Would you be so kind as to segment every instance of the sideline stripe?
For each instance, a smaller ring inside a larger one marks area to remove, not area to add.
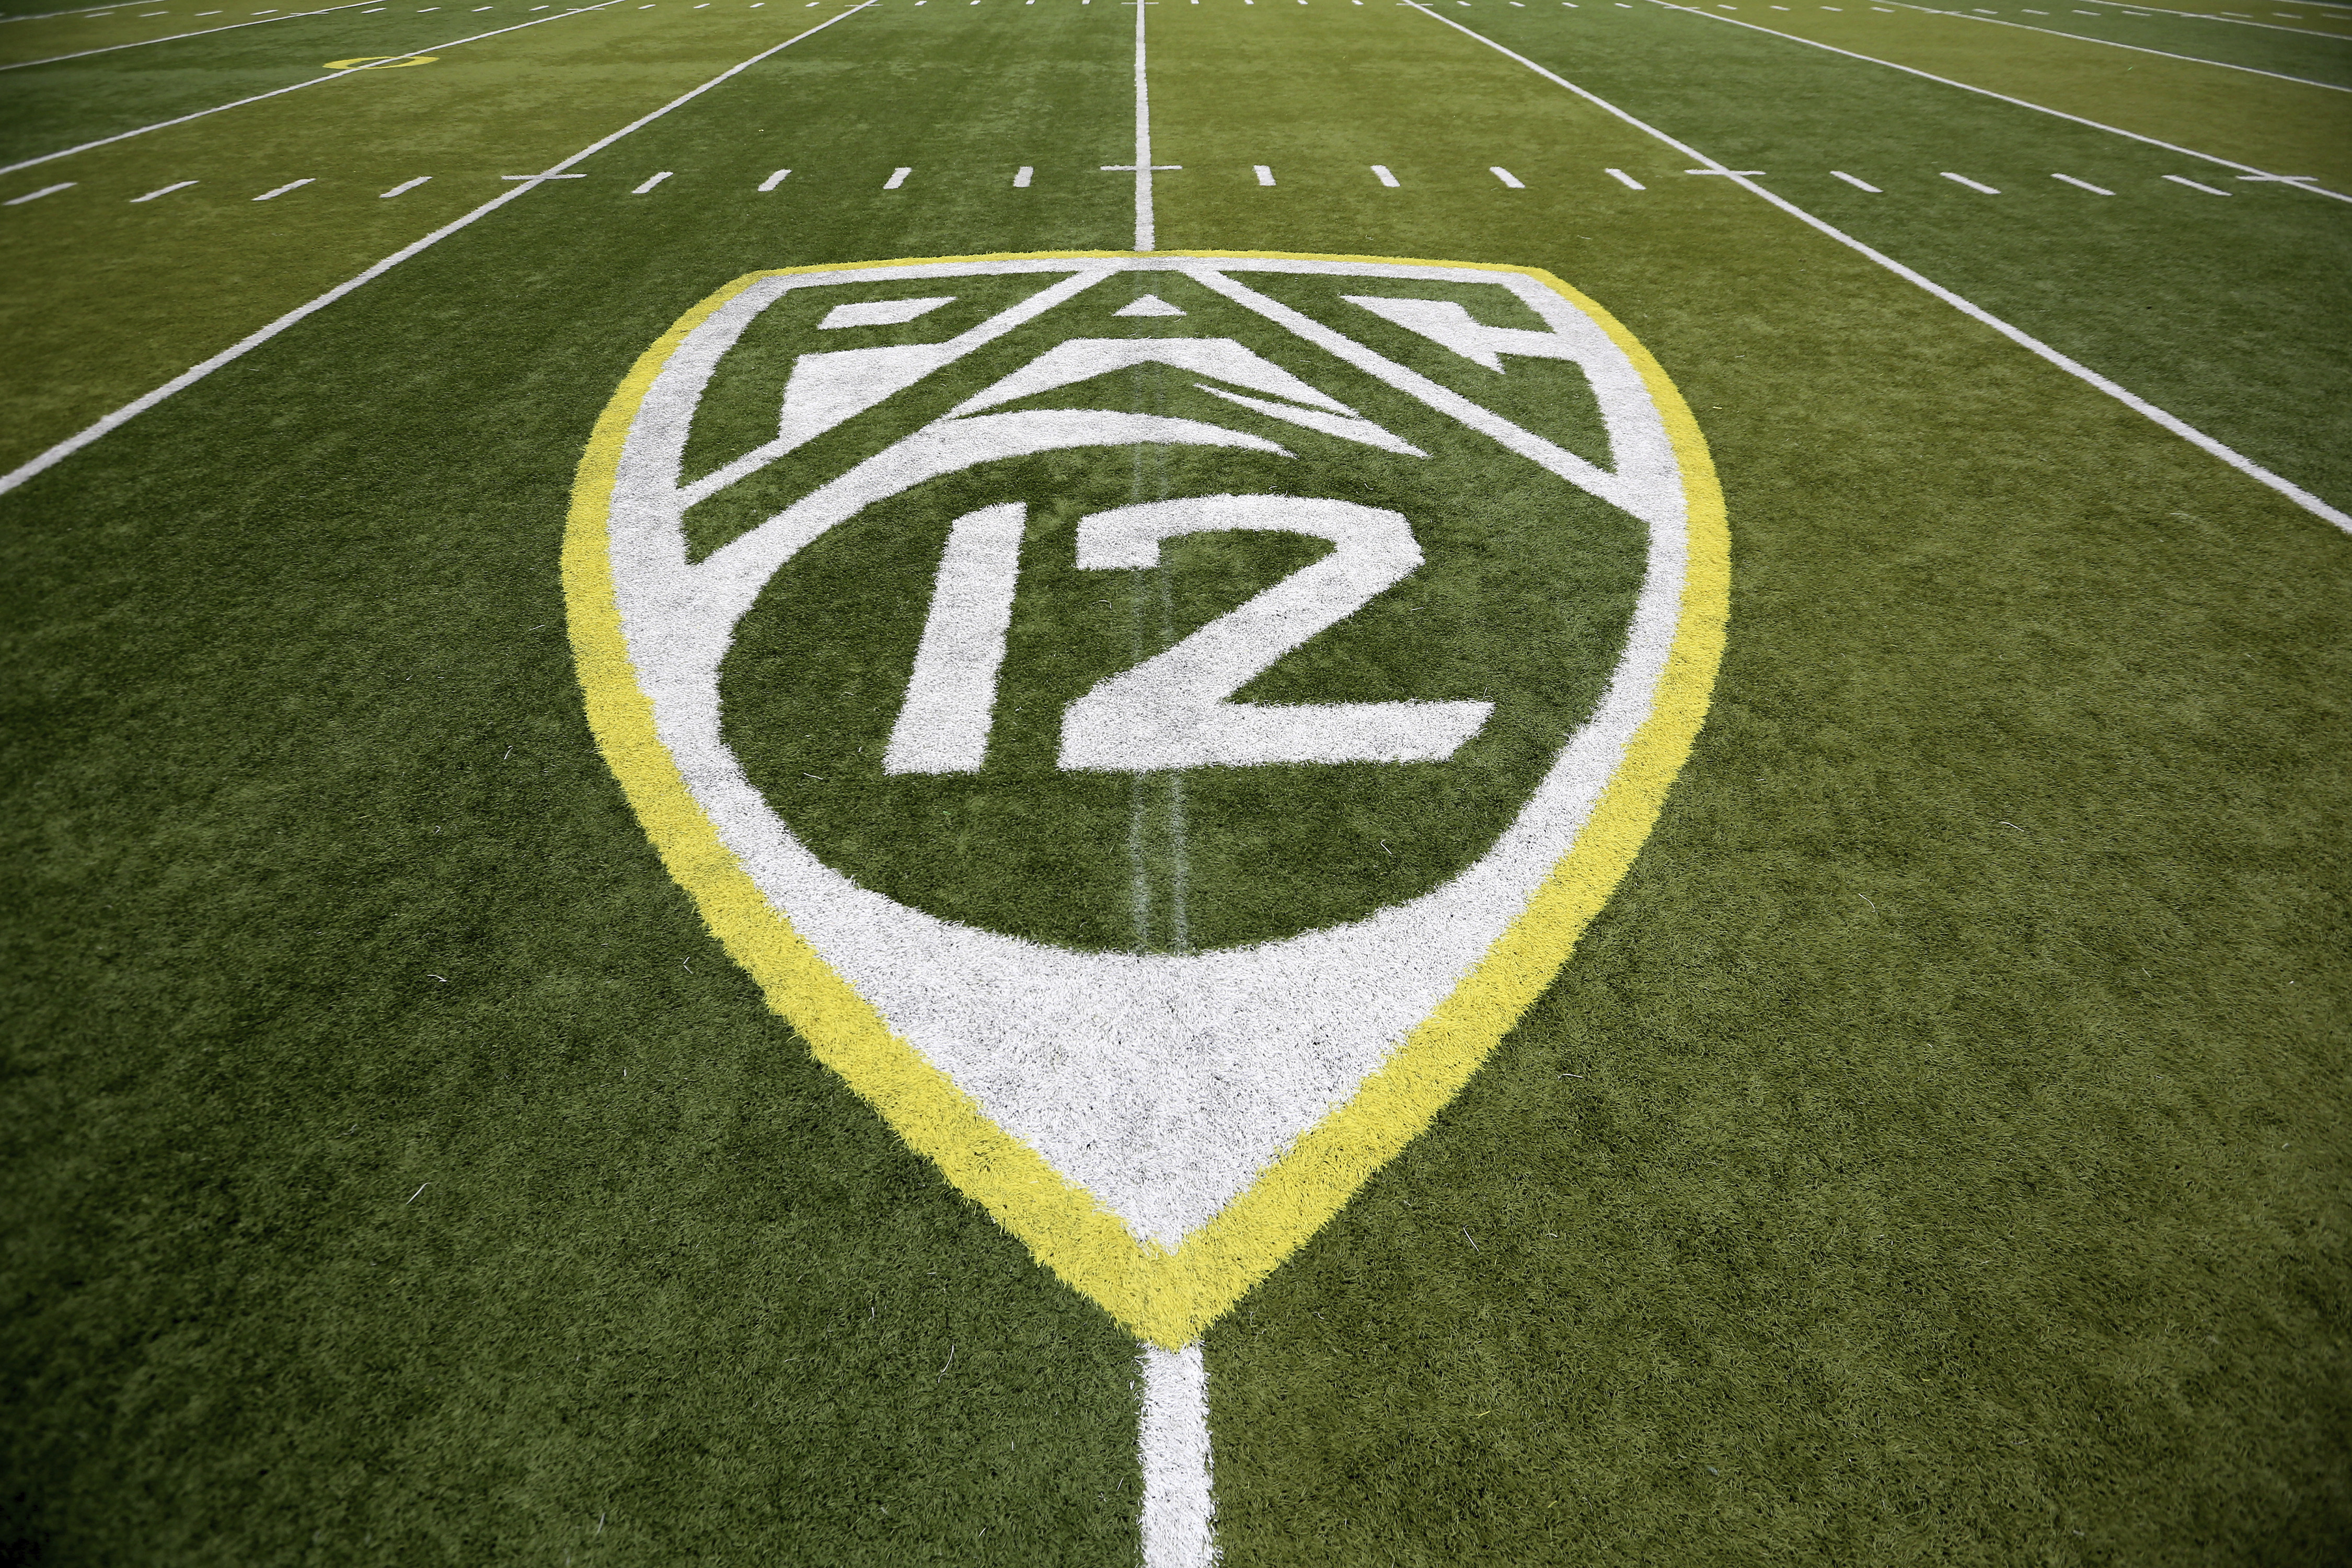
[[[54,63],[132,47],[205,36],[216,32],[320,15],[370,4],[372,0],[345,0],[345,4],[307,12],[292,13],[173,35],[83,50],[39,59],[0,65],[0,70],[8,70]]]
[[[2113,40],[2011,22],[1997,17],[1941,11],[1909,4],[1907,0],[1895,0],[1895,4],[1904,8],[1932,15],[1948,16],[1969,21],[2020,28],[2058,37],[2162,57],[2186,62],[2256,74],[2281,80],[2352,93],[2352,87],[2291,76],[2249,67],[2130,45]]]
[[[2249,459],[2224,444],[1938,284],[1661,131],[1529,59],[1429,8],[1419,0],[1399,2],[1471,37],[1568,90],[1620,121],[1696,160],[1710,163],[1741,187],[2014,342],[2048,363],[2116,399],[2144,416],[2346,532],[2352,533],[2352,518],[2299,486]]]
[[[1763,33],[1769,37],[1812,47],[1860,61],[1885,67],[1931,81],[1974,93],[2251,174],[2266,174],[2266,170],[2172,143],[1968,83],[1798,36],[1662,0],[1651,0],[1663,8]],[[2294,182],[2298,188],[2339,201],[2352,202],[2352,197],[2299,179]]]
[[[515,186],[370,267],[149,393],[119,408],[0,478],[0,495],[10,491],[144,412],[236,360],[404,261],[536,187],[537,178]],[[567,157],[546,173],[552,175],[592,156],[780,51],[875,4],[877,0],[863,0],[814,26],[737,64],[661,107]]]
[[[358,71],[375,68],[363,66],[299,82],[272,90],[0,167],[0,174],[4,174],[282,95],[311,86],[356,75]],[[620,4],[623,0],[599,0],[595,5],[427,47],[434,49],[445,49]],[[386,58],[409,59],[425,49]]]

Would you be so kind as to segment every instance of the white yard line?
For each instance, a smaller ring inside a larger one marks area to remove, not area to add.
[[[0,17],[0,23],[29,21],[82,15],[95,11],[113,11],[128,9],[127,5],[96,5],[48,13],[33,14],[15,16]]]
[[[2252,18],[2206,13],[2190,13],[2162,7],[2133,6],[2135,10],[2155,10],[2160,14],[2186,19],[2210,20],[2315,37],[2343,40],[2347,37],[2344,34],[2306,28],[2281,26],[2277,23],[2258,21]],[[2101,19],[2109,19],[2099,13],[2081,12],[2077,14],[2097,16]],[[2111,4],[2114,0],[2096,0],[2102,4]]]
[[[450,223],[416,240],[145,395],[119,408],[0,478],[0,495],[15,489],[126,423],[249,353],[412,258],[537,187],[544,177],[555,176],[797,42],[868,7],[874,0],[866,0],[728,68],[666,104],[567,157],[541,175],[529,177]]]
[[[1691,7],[1671,4],[1669,0],[1651,0],[1664,8],[1735,26],[1744,27],[1790,42],[1802,44],[1863,62],[1876,65],[2116,135],[2251,174],[2267,176],[2267,172],[2241,163],[2172,143],[1904,65]],[[2306,191],[2340,201],[2352,202],[2352,197],[2299,179],[2289,182]]]
[[[1140,1370],[1143,1387],[1139,1436],[1144,1487],[1141,1511],[1142,1560],[1146,1568],[1211,1568],[1218,1560],[1213,1536],[1213,1463],[1208,1419],[1205,1368],[1201,1347],[1196,1343],[1173,1353],[1148,1344],[1141,1347]]]
[[[2095,388],[2338,529],[2352,534],[2352,517],[2224,444],[1934,281],[1898,262],[1701,153],[1521,55],[1413,0],[1399,1],[1488,47],[1636,130],[1726,175],[1734,184],[2006,337],[2057,368]]]
[[[1134,249],[1147,253],[1156,248],[1156,227],[1152,180],[1153,174],[1148,83],[1146,30],[1147,6],[1138,4],[1134,40],[1135,115],[1135,221]]]
[[[372,67],[361,67],[304,80],[272,90],[0,167],[1,175],[273,98],[324,82],[345,79]],[[394,56],[390,59],[405,59],[436,49],[446,49],[620,4],[623,0],[598,0],[597,4],[528,22]]]
[[[345,4],[306,12],[284,14],[208,28],[78,51],[58,56],[0,65],[0,70],[25,68],[153,44],[210,35],[217,32],[320,15],[371,4],[373,0],[346,0]]]
[[[2093,44],[2153,55],[2185,62],[2226,68],[2331,90],[2352,92],[2351,87],[2197,57],[2193,57],[2065,31],[2011,22],[1997,17],[1946,11],[1909,4],[1907,0],[1894,0],[1905,9],[1992,25],[2019,28]]]

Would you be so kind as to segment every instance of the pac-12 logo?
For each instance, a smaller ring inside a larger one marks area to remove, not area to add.
[[[1148,1341],[1181,1348],[1326,1219],[1438,1110],[1553,974],[1640,847],[1703,716],[1724,629],[1727,547],[1720,501],[1699,431],[1661,369],[1617,322],[1548,274],[1517,268],[1262,254],[1045,255],[784,270],[740,278],[687,314],[643,356],[603,416],[581,468],[563,563],[573,640],[594,732],[669,868],[777,1011],[899,1131],[1069,1280]]]

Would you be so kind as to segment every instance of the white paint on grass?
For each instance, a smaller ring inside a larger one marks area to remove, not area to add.
[[[380,194],[379,199],[391,199],[430,181],[431,176],[420,176],[405,182]]]
[[[641,195],[651,192],[664,182],[672,177],[673,172],[664,171],[653,174],[633,189],[631,194]]]
[[[567,157],[543,175],[527,180],[377,262],[156,388],[121,406],[0,477],[0,495],[12,490],[132,419],[247,354],[445,238],[467,227],[536,187],[541,181],[582,162],[791,46],[867,7],[862,4],[842,11],[816,26],[759,52]]]
[[[1646,190],[1645,185],[1622,170],[1614,167],[1605,169],[1605,173],[1612,176],[1625,187],[1637,191]]]
[[[2053,178],[2080,189],[2105,196],[2113,196],[2116,193],[2110,190],[2064,174],[2053,174]]]
[[[192,186],[199,182],[193,180],[184,180],[168,184],[130,199],[133,204],[148,202],[175,191]]]
[[[2234,194],[2200,183],[2189,178],[2175,174],[2167,174],[2161,177],[2168,181],[2212,195],[2228,196]]]
[[[77,182],[64,182],[51,184],[7,200],[0,205],[10,206],[26,204],[74,187]]]
[[[1500,166],[1490,166],[1490,171],[1506,187],[1516,190],[1525,188],[1524,184],[1508,170]]]
[[[347,4],[314,11],[277,16],[268,13],[257,13],[257,20],[174,35],[169,35],[78,51],[52,57],[0,65],[1,71],[60,62],[120,50],[261,25],[268,21],[297,19],[301,16],[322,15],[367,4],[369,0],[347,0]]]
[[[1179,317],[1188,314],[1184,310],[1160,299],[1157,295],[1147,293],[1129,304],[1111,312],[1117,318]]]
[[[1146,1343],[1140,1347],[1141,1405],[1139,1426],[1139,1447],[1143,1483],[1140,1527],[1143,1568],[1211,1568],[1218,1560],[1213,1527],[1213,1458],[1208,1416],[1205,1363],[1199,1343],[1173,1352]]]
[[[774,171],[763,180],[758,187],[759,192],[763,194],[772,192],[787,179],[793,171],[788,168]]]
[[[1958,13],[1937,13],[1927,7],[1912,5],[1906,8],[1957,16],[1962,19],[2032,31],[2185,62],[2260,75],[2276,79],[2337,91],[2352,92],[2352,86],[2272,71],[2243,65],[2184,55],[2069,31],[2043,28],[2029,24],[2020,24],[1988,15],[1968,16]]]
[[[978,773],[984,763],[997,688],[1013,604],[1026,510],[1018,502],[991,506],[960,517],[950,527],[906,695],[885,752],[884,772],[890,774]]]
[[[1999,190],[1956,173],[1948,172],[1940,172],[1942,177],[1981,194],[1991,195],[2001,194]]]
[[[955,296],[944,295],[911,299],[847,303],[832,308],[816,324],[819,331],[903,324],[913,321],[954,301]]]
[[[623,636],[656,727],[687,788],[760,893],[910,1047],[955,1082],[991,1120],[1087,1192],[1137,1237],[1176,1247],[1363,1082],[1484,957],[1566,853],[1649,710],[1681,606],[1685,500],[1664,422],[1625,351],[1559,294],[1519,275],[1402,264],[1146,258],[947,263],[887,269],[890,282],[1029,272],[1059,276],[1038,293],[949,342],[864,351],[856,396],[826,397],[831,422],[794,413],[792,390],[811,365],[847,355],[803,354],[787,384],[784,435],[710,479],[682,482],[686,434],[713,369],[760,313],[796,289],[841,283],[847,273],[790,274],[752,283],[689,331],[646,393],[614,470],[609,546]],[[740,619],[796,553],[873,504],[936,478],[1024,454],[1155,444],[1292,455],[1264,435],[1198,419],[1076,408],[999,409],[1098,374],[1113,354],[1153,351],[1162,362],[1272,394],[1260,399],[1210,387],[1227,401],[1296,425],[1328,419],[1392,440],[1296,374],[1228,340],[1064,340],[982,393],[857,463],[698,562],[685,546],[684,510],[877,402],[876,385],[903,386],[1108,280],[1141,270],[1180,271],[1267,322],[1631,514],[1650,531],[1649,561],[1616,671],[1591,718],[1564,739],[1551,767],[1486,854],[1441,887],[1349,923],[1212,952],[1076,952],[955,923],[862,888],[808,851],[746,776],[722,736],[718,673]],[[1253,273],[1339,275],[1367,292],[1441,283],[1507,289],[1569,349],[1601,407],[1612,464],[1604,469],[1250,287]]]
[[[1276,182],[1270,166],[1262,164],[1253,166],[1257,184],[1261,186],[1274,186]]]
[[[288,183],[251,198],[255,202],[261,202],[269,200],[315,182],[315,178],[303,178]]]
[[[1843,171],[1832,170],[1831,172],[1834,177],[1856,188],[1871,194],[1883,194],[1879,188]]]
[[[1018,168],[1013,178],[1013,184],[1015,188],[1030,188],[1034,178],[1034,166],[1024,165]]]
[[[901,166],[895,168],[883,188],[887,192],[899,189],[913,171],[911,166]]]
[[[1382,186],[1391,188],[1397,188],[1400,183],[1387,166],[1379,164],[1370,165],[1370,170]]]
[[[2254,462],[2221,442],[1915,270],[1896,261],[1789,201],[1718,164],[1719,169],[1753,195],[2004,336],[2047,363],[2106,395],[2320,519],[2352,534],[2352,517],[2288,479]],[[1703,153],[1535,62],[1412,0],[1400,0],[1433,19],[1469,36],[1645,134],[1695,159],[1707,159]]]

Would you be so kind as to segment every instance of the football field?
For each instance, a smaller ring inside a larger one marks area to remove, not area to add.
[[[2352,1554],[2352,4],[1706,5],[1640,0],[685,0],[274,8],[0,3],[0,513],[6,537],[7,1084],[0,1109],[0,1563],[36,1564],[2326,1564]]]

